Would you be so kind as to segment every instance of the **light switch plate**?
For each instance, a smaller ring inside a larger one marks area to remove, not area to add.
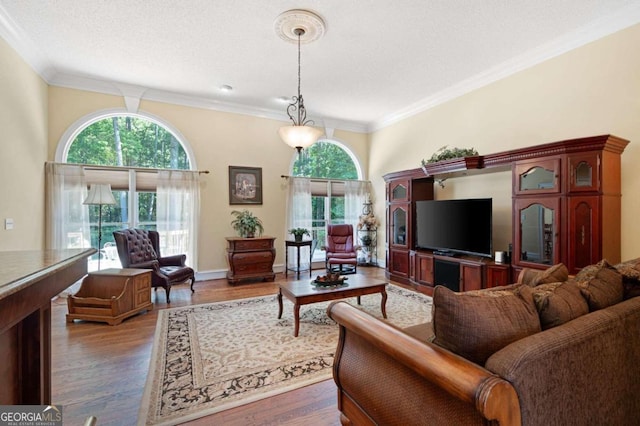
[[[12,230],[14,227],[14,220],[11,218],[5,218],[5,230]]]

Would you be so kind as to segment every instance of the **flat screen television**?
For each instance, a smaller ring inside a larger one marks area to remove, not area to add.
[[[461,253],[488,257],[492,257],[492,199],[488,198],[476,199],[434,200],[416,201],[415,239],[415,246],[418,248],[435,250],[447,254]]]

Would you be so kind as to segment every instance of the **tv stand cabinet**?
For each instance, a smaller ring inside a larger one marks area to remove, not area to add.
[[[484,258],[477,256],[458,255],[454,256],[442,256],[433,251],[420,249],[411,251],[410,256],[412,260],[411,263],[414,267],[407,283],[413,283],[418,290],[430,295],[436,285],[443,285],[455,291],[467,291],[499,286],[508,284],[510,279],[509,269],[510,265],[497,263],[488,258]]]

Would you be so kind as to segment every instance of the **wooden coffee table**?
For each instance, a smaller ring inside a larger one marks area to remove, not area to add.
[[[322,302],[353,297],[357,297],[357,303],[360,304],[360,296],[378,293],[382,294],[381,309],[384,318],[387,318],[386,311],[386,301],[387,299],[386,288],[387,283],[383,281],[369,278],[365,276],[354,275],[350,275],[345,282],[346,285],[337,287],[322,287],[313,285],[312,280],[302,280],[283,283],[279,285],[279,292],[277,296],[279,307],[278,319],[282,318],[283,308],[283,295],[294,303],[294,317],[295,321],[294,336],[297,337],[299,332],[299,316],[300,306],[313,303]]]

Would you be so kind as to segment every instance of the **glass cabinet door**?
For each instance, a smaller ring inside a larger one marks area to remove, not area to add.
[[[399,181],[391,183],[389,187],[389,192],[390,202],[408,201],[409,197],[408,186],[409,182],[405,180],[401,180],[403,181]]]
[[[407,211],[405,206],[393,206],[391,213],[391,224],[390,232],[391,242],[393,245],[408,246],[407,223]]]
[[[600,154],[596,152],[591,153],[577,154],[570,155],[568,160],[569,174],[569,192],[576,192],[599,191]]]
[[[560,159],[552,159],[548,160],[530,160],[517,162],[514,168],[514,180],[513,185],[515,193],[520,195],[542,193],[555,193],[560,191],[559,171],[560,165]]]
[[[560,229],[560,198],[555,197],[542,200],[522,199],[516,200],[516,205],[518,224],[518,230],[516,237],[515,251],[514,255],[518,264],[524,264],[528,263],[548,265],[559,263],[559,255],[560,249],[558,245]]]

